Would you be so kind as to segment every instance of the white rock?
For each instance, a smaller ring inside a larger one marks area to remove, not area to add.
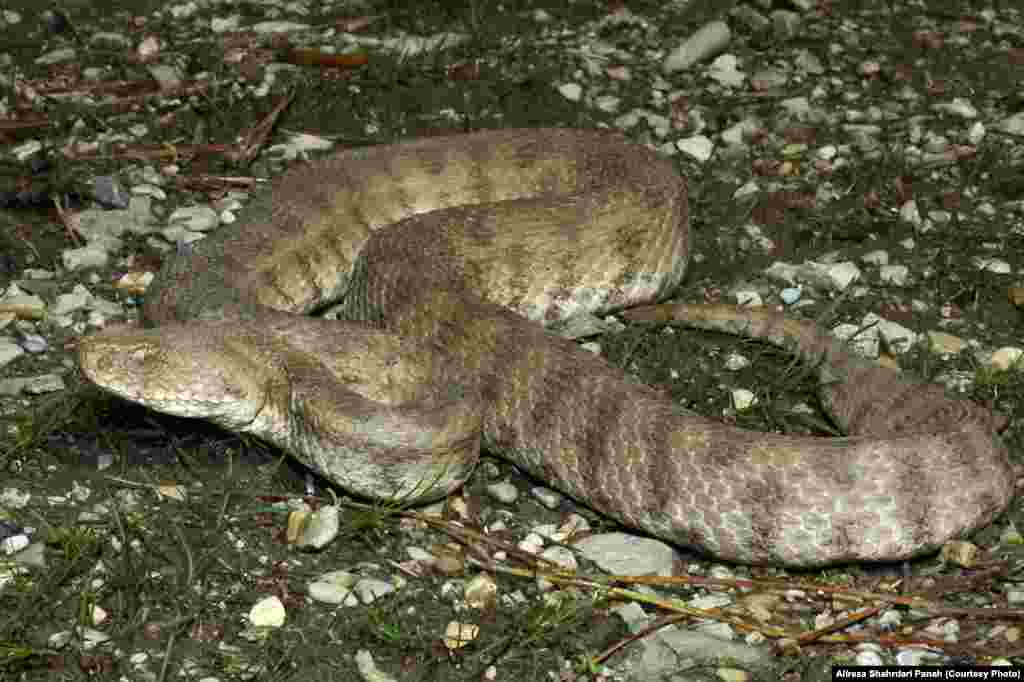
[[[816,152],[817,157],[824,160],[830,160],[836,157],[838,153],[838,148],[834,145],[826,145],[819,148]]]
[[[27,506],[32,497],[32,493],[13,487],[8,487],[0,491],[0,505],[10,509],[22,509]]]
[[[360,602],[353,592],[353,588],[358,581],[358,577],[351,573],[343,570],[338,570],[323,574],[307,585],[307,591],[311,599],[322,603],[335,604],[342,604],[346,606],[355,606]]]
[[[749,307],[760,307],[764,305],[764,303],[760,293],[755,290],[741,290],[734,292],[734,299],[737,305]]]
[[[757,397],[753,392],[746,389],[739,388],[731,390],[732,401],[734,408],[738,411],[743,411],[750,408],[758,403]]]
[[[335,144],[330,140],[319,136],[303,133],[299,133],[289,137],[285,143],[273,145],[267,151],[285,160],[291,160],[305,156],[309,152],[330,150]]]
[[[856,664],[862,666],[879,666],[883,665],[883,661],[881,657],[877,652],[871,651],[862,651],[857,653],[855,659]]]
[[[500,482],[488,485],[486,489],[489,495],[500,502],[507,504],[515,502],[518,497],[518,490],[514,485],[507,481]]]
[[[0,542],[0,553],[7,556],[13,555],[27,547],[31,542],[30,538],[25,533],[19,533],[6,538]]]
[[[786,99],[780,101],[779,106],[795,119],[800,120],[805,120],[811,117],[813,110],[807,97],[800,96]]]
[[[923,220],[916,203],[914,200],[909,200],[900,207],[899,212],[901,219],[915,226],[921,226]]]
[[[880,336],[876,327],[865,329],[858,325],[844,323],[836,326],[830,331],[835,337],[848,342],[851,348],[861,356],[874,359],[879,356],[881,344]]]
[[[192,16],[199,10],[198,5],[194,2],[188,2],[188,3],[177,5],[172,5],[169,9],[172,16],[177,19],[184,19]]]
[[[252,26],[251,30],[258,34],[280,33],[304,31],[312,28],[307,24],[284,21],[268,21],[258,23]]]
[[[184,75],[181,70],[174,66],[163,64],[149,64],[146,68],[157,82],[161,90],[168,92],[172,92],[181,87],[183,81]],[[144,137],[140,133],[136,137]]]
[[[531,531],[546,539],[555,539],[558,532],[558,528],[556,524],[552,523],[547,523],[541,524],[532,527]]]
[[[635,536],[624,533],[606,533],[588,536],[572,544],[586,558],[595,562],[603,571],[620,575],[658,575],[664,577],[672,575],[676,554],[671,546],[653,539]]]
[[[888,609],[881,614],[878,619],[878,623],[881,628],[886,631],[892,631],[901,625],[903,621],[903,617],[900,611],[893,609]]]
[[[517,548],[531,554],[538,554],[544,548],[544,540],[538,533],[531,533],[517,543]]]
[[[852,262],[848,261],[830,264],[809,261],[800,267],[799,276],[815,286],[843,291],[852,283],[861,278],[861,270]]]
[[[920,666],[924,664],[931,658],[936,656],[923,649],[908,648],[897,651],[896,660],[899,666]]]
[[[78,633],[83,641],[83,648],[87,650],[95,649],[99,645],[104,643],[110,640],[110,636],[96,629],[88,627],[78,627]]]
[[[746,74],[739,70],[739,60],[735,55],[729,54],[723,54],[716,58],[711,64],[708,69],[708,76],[722,85],[735,88],[741,86],[746,79]]]
[[[769,237],[765,235],[760,227],[753,223],[748,223],[743,228],[744,233],[749,237],[749,241],[745,239],[740,241],[741,248],[746,251],[755,248],[767,253],[771,252],[775,247],[774,243]]]
[[[902,286],[906,284],[909,276],[909,270],[907,266],[899,265],[884,265],[879,270],[879,274],[881,282]]]
[[[641,112],[633,111],[626,114],[624,114],[614,119],[614,127],[623,130],[628,130],[636,126],[642,119]]]
[[[932,109],[949,113],[968,119],[973,119],[978,117],[978,110],[966,100],[962,98],[954,98],[951,102],[934,104]]]
[[[50,65],[62,62],[69,62],[75,60],[77,53],[73,48],[64,48],[51,51],[39,57],[35,61],[36,64],[45,65]]]
[[[740,199],[750,195],[758,193],[761,190],[755,180],[751,179],[738,188],[733,195],[733,199]]]
[[[19,162],[24,162],[42,149],[42,143],[36,139],[30,139],[8,150]]]
[[[339,508],[334,505],[325,505],[306,518],[304,526],[300,535],[296,541],[296,546],[305,549],[309,548],[320,549],[324,547],[336,538],[340,530]]]
[[[653,114],[648,114],[646,117],[648,124],[659,138],[663,138],[667,136],[671,130],[671,120],[666,117]]]
[[[997,274],[1012,274],[1012,268],[1009,263],[1001,259],[986,257],[975,257],[973,260],[974,265],[981,270]]]
[[[577,102],[581,99],[582,93],[582,88],[579,84],[573,83],[569,83],[558,86],[558,91],[562,96],[571,101]]]
[[[706,162],[711,156],[714,150],[714,143],[707,137],[703,135],[698,135],[676,141],[676,146],[680,151],[701,162]]]
[[[1024,111],[1021,111],[1005,119],[999,124],[999,128],[1003,131],[1020,136],[1024,136]]]
[[[776,261],[763,271],[765,275],[775,280],[784,282],[788,284],[796,284],[800,266],[780,261]]]
[[[578,563],[575,556],[571,550],[565,547],[559,546],[553,546],[545,549],[540,556],[545,559],[552,562],[568,572],[573,573],[578,569]],[[544,592],[550,591],[555,585],[542,577],[538,576],[537,581],[538,589]]]
[[[464,598],[468,606],[472,608],[481,609],[488,608],[494,605],[497,599],[498,587],[493,577],[485,573],[479,573],[467,582],[464,592]]]
[[[391,582],[374,578],[362,578],[356,584],[353,589],[363,604],[371,604],[378,600],[379,598],[395,592],[398,586]]]
[[[758,119],[751,117],[744,117],[743,119],[722,131],[720,135],[722,141],[731,146],[746,146],[750,136],[761,128],[762,124]]]
[[[57,649],[65,647],[71,640],[74,634],[72,631],[65,630],[57,632],[49,636],[46,643],[51,647]]]
[[[132,186],[130,190],[133,195],[142,196],[147,196],[162,200],[166,200],[167,196],[166,192],[160,187],[151,183],[141,183]]]
[[[977,121],[972,125],[967,134],[968,143],[976,146],[981,143],[986,134],[986,129],[984,125],[981,121]]]
[[[708,609],[725,608],[733,604],[735,600],[729,594],[709,594],[695,597],[686,601],[686,605],[692,608],[705,610]]]
[[[108,252],[104,249],[100,247],[91,245],[76,249],[67,249],[61,253],[62,262],[65,268],[72,271],[90,268],[101,268],[106,267],[110,259]]]
[[[179,249],[183,246],[202,240],[205,236],[202,232],[191,231],[187,229],[182,225],[168,227],[160,230],[160,234],[166,241],[176,245]]]
[[[620,105],[621,99],[618,97],[610,95],[603,95],[596,98],[594,101],[596,108],[607,113],[612,113],[616,111]]]
[[[57,296],[54,304],[51,306],[49,311],[51,315],[64,315],[77,310],[87,307],[92,299],[92,295],[82,284],[76,284],[72,292],[68,294],[62,294]]]
[[[702,623],[698,623],[695,628],[696,631],[714,638],[720,641],[730,641],[736,638],[736,633],[730,624],[721,622],[707,621]],[[748,679],[745,677],[736,677],[731,675],[723,676],[720,673],[722,669],[716,672],[716,677],[724,681],[735,680],[743,680]]]
[[[251,609],[249,613],[249,620],[253,626],[260,627],[280,627],[284,624],[286,617],[286,613],[284,605],[277,596],[271,596],[257,602]]]
[[[967,371],[953,371],[941,374],[935,377],[935,382],[942,384],[951,391],[961,393],[968,391],[975,382],[976,376],[973,372]],[[969,341],[966,345],[970,346]]]
[[[379,670],[376,666],[370,651],[362,649],[356,653],[355,660],[362,680],[366,682],[397,682],[396,679]]]
[[[725,359],[724,366],[727,370],[736,371],[748,367],[751,363],[747,357],[741,354],[732,351]]]
[[[862,320],[862,326],[874,325],[874,327],[888,349],[895,354],[903,354],[918,342],[918,334],[902,325],[880,317],[870,312]]]
[[[198,232],[206,232],[216,228],[219,224],[218,214],[209,206],[199,205],[177,208],[168,218],[168,225],[182,227],[189,231]]]
[[[958,621],[952,620],[946,620],[944,621],[934,622],[924,628],[924,632],[942,639],[948,642],[957,642],[960,631],[960,625]]]
[[[666,74],[686,69],[701,60],[724,49],[731,39],[731,33],[727,24],[722,21],[714,21],[707,24],[693,34],[670,54],[663,63],[663,70]]]
[[[215,33],[222,33],[236,30],[241,24],[241,16],[236,14],[230,16],[221,18],[217,17],[212,18],[210,22],[210,28]]]

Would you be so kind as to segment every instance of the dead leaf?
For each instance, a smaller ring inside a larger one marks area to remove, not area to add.
[[[472,81],[479,80],[481,73],[479,62],[463,62],[458,64],[452,65],[448,67],[448,76],[450,80],[459,81]]]
[[[331,68],[352,68],[368,64],[368,56],[364,53],[336,54],[324,52],[320,50],[300,48],[294,48],[287,51],[285,55],[285,61],[292,64],[306,66],[317,66]]]
[[[936,50],[944,47],[944,37],[939,32],[930,30],[918,30],[913,33],[912,38],[912,44],[919,49],[927,49]]]

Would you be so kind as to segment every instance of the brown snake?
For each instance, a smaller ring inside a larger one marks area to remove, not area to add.
[[[945,397],[943,390],[858,358],[818,327],[770,313],[716,306],[650,306],[681,281],[689,255],[686,183],[669,162],[613,133],[571,130],[503,130],[351,150],[293,169],[249,206],[239,222],[199,242],[191,254],[168,260],[148,294],[143,316],[152,330],[96,334],[81,341],[79,362],[87,378],[115,394],[166,413],[209,419],[225,428],[262,436],[351,493],[386,499],[436,499],[457,488],[471,471],[481,446],[622,523],[729,560],[797,566],[909,558],[989,523],[1008,505],[1014,490],[1012,471],[991,414],[979,405]],[[851,438],[796,437],[744,430],[690,413],[577,345],[549,334],[541,326],[580,313],[619,312],[634,320],[681,319],[683,323],[748,335],[785,345],[819,369],[825,406]],[[336,300],[345,322],[304,316]]]

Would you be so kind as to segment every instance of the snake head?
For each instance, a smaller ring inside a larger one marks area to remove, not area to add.
[[[157,329],[124,332],[119,330],[101,333],[82,339],[78,345],[79,365],[88,380],[110,393],[157,411],[177,416],[207,419],[228,429],[245,430],[260,414],[267,402],[272,386],[287,381],[285,374],[275,370],[273,362],[263,362],[262,354],[239,352],[234,346],[244,343],[244,339],[230,337],[224,324],[194,322],[187,325],[164,325]]]
[[[106,391],[161,413],[208,420],[226,429],[252,434],[292,453],[300,461],[352,493],[367,497],[407,502],[436,499],[459,487],[472,470],[479,454],[483,416],[474,384],[459,385],[457,366],[430,346],[362,326],[266,312],[259,320],[198,320],[141,331],[112,331],[85,338],[79,343],[79,364],[86,378]]]

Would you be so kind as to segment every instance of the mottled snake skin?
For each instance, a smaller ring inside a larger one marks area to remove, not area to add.
[[[801,566],[909,558],[989,523],[1008,505],[1014,490],[1012,471],[994,419],[982,406],[945,397],[943,390],[858,358],[813,324],[725,306],[651,306],[682,279],[689,255],[686,183],[669,161],[603,130],[504,130],[352,150],[293,169],[247,208],[240,221],[199,242],[191,254],[168,260],[146,298],[146,331],[103,333],[82,339],[79,362],[87,378],[115,394],[163,412],[200,418],[271,441],[349,492],[378,498],[435,499],[452,491],[469,475],[482,445],[540,479],[631,527],[733,561]],[[851,438],[796,437],[743,430],[688,412],[572,342],[549,335],[542,325],[579,313],[619,312],[635,320],[668,320],[744,334],[783,344],[820,369],[824,403]],[[338,300],[347,323],[303,315]]]

